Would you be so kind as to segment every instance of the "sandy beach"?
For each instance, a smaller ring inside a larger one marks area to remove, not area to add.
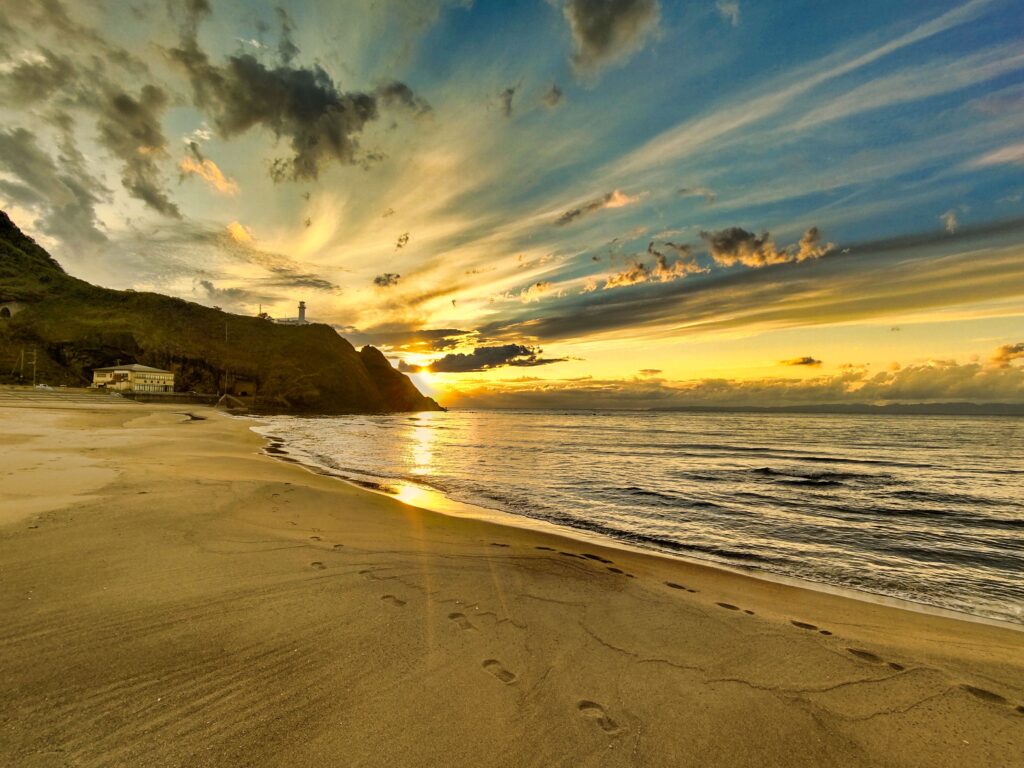
[[[1020,766],[1024,749],[1024,631],[899,608],[531,530],[430,513],[267,456],[250,422],[204,408],[145,405],[92,395],[37,396],[6,390],[0,404],[0,764],[22,768],[41,766]]]

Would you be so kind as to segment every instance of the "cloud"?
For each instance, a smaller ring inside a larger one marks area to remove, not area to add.
[[[768,231],[758,235],[738,227],[733,227],[713,232],[701,231],[700,236],[707,241],[712,258],[722,266],[733,266],[737,264],[755,268],[776,264],[819,258],[835,248],[832,243],[821,245],[820,240],[820,232],[816,226],[808,229],[797,244],[783,249],[777,249]]]
[[[1024,164],[1024,143],[1019,143],[1004,147],[986,154],[976,159],[972,164],[975,167],[983,167],[995,165],[1020,164]]]
[[[620,272],[610,275],[606,280],[604,286],[604,290],[647,282],[650,276],[649,269],[637,260],[627,263],[627,267]]]
[[[664,371],[660,369],[642,369],[638,372],[643,376],[649,377],[652,376],[656,376]]]
[[[575,49],[571,60],[575,70],[582,75],[592,75],[613,64],[622,63],[642,48],[657,26],[660,19],[660,5],[658,0],[565,0],[564,14],[569,26]]]
[[[1009,367],[1011,362],[1018,359],[1024,359],[1024,342],[1019,343],[1002,345],[998,348],[992,358],[992,362],[1001,367]]]
[[[509,380],[450,386],[447,403],[461,407],[500,408],[633,408],[779,406],[825,404],[951,402],[992,402],[1019,403],[1024,401],[1024,367],[987,367],[977,363],[959,364],[953,360],[936,363],[907,365],[898,369],[872,374],[864,370],[847,370],[835,375],[809,378],[711,379],[673,381],[655,379]]]
[[[3,90],[5,97],[12,103],[24,105],[44,101],[63,88],[77,80],[77,72],[71,60],[41,47],[37,53],[24,57],[3,75]]]
[[[959,226],[959,221],[957,213],[953,208],[938,216],[943,223],[946,232],[952,234],[956,232]]]
[[[299,48],[294,42],[292,34],[294,30],[290,17],[284,8],[277,6],[275,9],[280,27],[280,33],[278,51],[280,59],[285,65],[289,65],[300,52]]]
[[[932,231],[896,238],[850,244],[854,255],[835,253],[791,265],[781,270],[773,268],[718,271],[699,278],[654,284],[644,291],[596,291],[572,294],[525,309],[510,308],[492,315],[477,329],[488,338],[545,342],[593,337],[605,333],[647,334],[670,328],[689,335],[740,330],[752,331],[805,326],[811,327],[877,318],[887,326],[902,316],[929,314],[945,308],[961,307],[972,316],[990,316],[990,309],[975,309],[994,302],[1003,306],[1019,297],[1024,274],[1021,241],[1024,218],[968,228],[951,235]]]
[[[398,284],[401,274],[388,272],[376,276],[373,281],[376,286],[384,288],[392,287]]]
[[[237,221],[232,221],[226,227],[227,234],[234,242],[245,245],[253,244],[255,240],[250,230],[244,225]]]
[[[192,142],[190,146],[191,154],[183,157],[179,164],[179,169],[183,178],[194,175],[201,179],[217,193],[227,196],[236,196],[239,191],[238,185],[234,180],[227,178],[213,160],[202,156],[196,143]]]
[[[580,206],[566,211],[555,220],[554,225],[562,226],[573,222],[592,213],[602,210],[619,208],[635,204],[641,199],[642,195],[630,196],[620,190],[616,189],[598,198],[585,202]]]
[[[196,284],[203,289],[207,299],[215,303],[220,307],[244,312],[252,305],[259,303],[268,303],[274,300],[272,296],[262,295],[249,289],[240,287],[218,288],[211,280],[201,279]]]
[[[378,88],[375,92],[386,106],[404,107],[419,115],[426,115],[432,111],[429,103],[414,93],[408,85],[399,81],[392,81]]]
[[[739,25],[740,19],[740,4],[735,0],[716,0],[716,8],[723,18],[727,20],[735,27]]]
[[[98,180],[91,177],[84,169],[84,161],[72,142],[69,129],[62,133],[58,163],[38,146],[33,133],[23,128],[7,131],[0,130],[0,168],[16,177],[17,183],[0,180],[0,195],[10,201],[42,213],[42,218],[34,224],[45,234],[56,238],[62,242],[73,243],[81,250],[86,251],[106,243],[107,239],[97,223],[95,207],[109,193]]]
[[[607,277],[602,288],[606,290],[650,282],[666,283],[694,274],[709,272],[708,268],[700,265],[692,255],[692,249],[689,245],[676,243],[669,241],[658,244],[652,240],[648,246],[647,253],[654,258],[654,262],[649,266],[636,257],[630,259],[624,269]],[[582,293],[588,293],[598,289],[599,283],[596,278],[588,278]],[[675,254],[677,258],[670,263],[666,250]]]
[[[563,362],[566,358],[541,358],[542,350],[539,348],[516,344],[478,347],[471,353],[459,353],[449,354],[425,366],[412,366],[402,363],[399,367],[402,371],[411,372],[427,370],[437,373],[461,373],[481,371],[499,367],[531,367]]]
[[[513,102],[517,87],[515,86],[509,86],[503,90],[499,96],[502,106],[503,113],[506,118],[511,117],[513,110]]]
[[[373,92],[342,93],[326,71],[318,65],[306,68],[292,66],[291,62],[298,51],[291,45],[278,50],[282,60],[277,66],[269,67],[251,54],[229,56],[223,65],[214,64],[198,44],[198,27],[211,10],[206,0],[190,0],[181,30],[179,46],[170,50],[170,57],[186,72],[192,87],[194,105],[208,115],[222,136],[229,138],[259,127],[289,141],[292,156],[276,159],[270,171],[275,180],[316,180],[326,166],[333,162],[345,165],[370,162],[378,156],[362,152],[359,139],[365,126],[379,117],[379,102],[388,105],[401,104],[422,111],[426,106],[402,83],[391,83]]]
[[[809,356],[800,357],[779,361],[779,365],[786,366],[798,366],[819,367],[822,365],[822,361]]]
[[[100,142],[122,161],[122,184],[130,195],[142,201],[151,208],[168,217],[181,218],[181,213],[165,192],[158,162],[166,153],[167,140],[162,131],[161,118],[168,104],[168,98],[165,92],[157,86],[146,84],[142,88],[137,98],[123,92],[108,93],[100,103],[98,125]]]
[[[542,100],[545,105],[550,108],[554,108],[560,105],[563,99],[563,92],[557,83],[552,83],[549,89],[544,93]]]
[[[450,328],[434,329],[392,329],[362,331],[350,327],[337,328],[338,332],[351,342],[354,346],[360,347],[368,344],[385,350],[401,352],[424,353],[448,350],[469,343],[476,339],[476,335],[466,330]]]
[[[522,291],[519,295],[520,300],[524,303],[529,303],[539,301],[542,296],[553,288],[553,283],[546,281],[539,281],[532,284]]]
[[[701,186],[695,187],[686,187],[678,189],[676,194],[682,197],[690,197],[697,196],[702,197],[707,204],[713,204],[717,198],[717,193],[713,190],[709,188]]]

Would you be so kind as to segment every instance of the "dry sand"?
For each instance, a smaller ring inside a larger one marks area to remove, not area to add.
[[[264,442],[243,421],[193,407],[205,420],[190,420],[177,409],[86,397],[0,397],[0,766],[45,766],[1020,766],[1024,759],[1024,632],[1008,628],[909,611],[518,528],[428,513],[260,454]]]

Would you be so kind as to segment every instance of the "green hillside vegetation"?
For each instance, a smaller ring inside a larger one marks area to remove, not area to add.
[[[22,307],[12,318],[0,320],[0,383],[23,383],[29,369],[22,365],[22,351],[36,350],[38,381],[79,386],[90,383],[93,368],[134,362],[175,371],[175,390],[186,392],[247,394],[254,397],[254,411],[334,414],[437,410],[437,403],[421,395],[409,379],[392,367],[378,350],[367,346],[360,352],[327,325],[287,326],[254,317],[239,316],[156,293],[111,290],[97,287],[67,275],[49,254],[23,233],[0,210],[0,302],[18,302]]]

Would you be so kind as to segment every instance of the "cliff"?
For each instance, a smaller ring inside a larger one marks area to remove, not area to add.
[[[109,290],[68,276],[58,263],[0,211],[0,303],[17,304],[12,317],[0,319],[0,383],[22,382],[21,351],[37,351],[37,381],[78,386],[89,384],[94,367],[133,362],[164,368],[176,372],[176,390],[250,395],[255,411],[316,414],[375,413],[440,409],[432,399],[423,396],[406,376],[394,369],[377,349],[366,347],[360,352],[327,325],[290,326],[228,313],[157,293]]]

